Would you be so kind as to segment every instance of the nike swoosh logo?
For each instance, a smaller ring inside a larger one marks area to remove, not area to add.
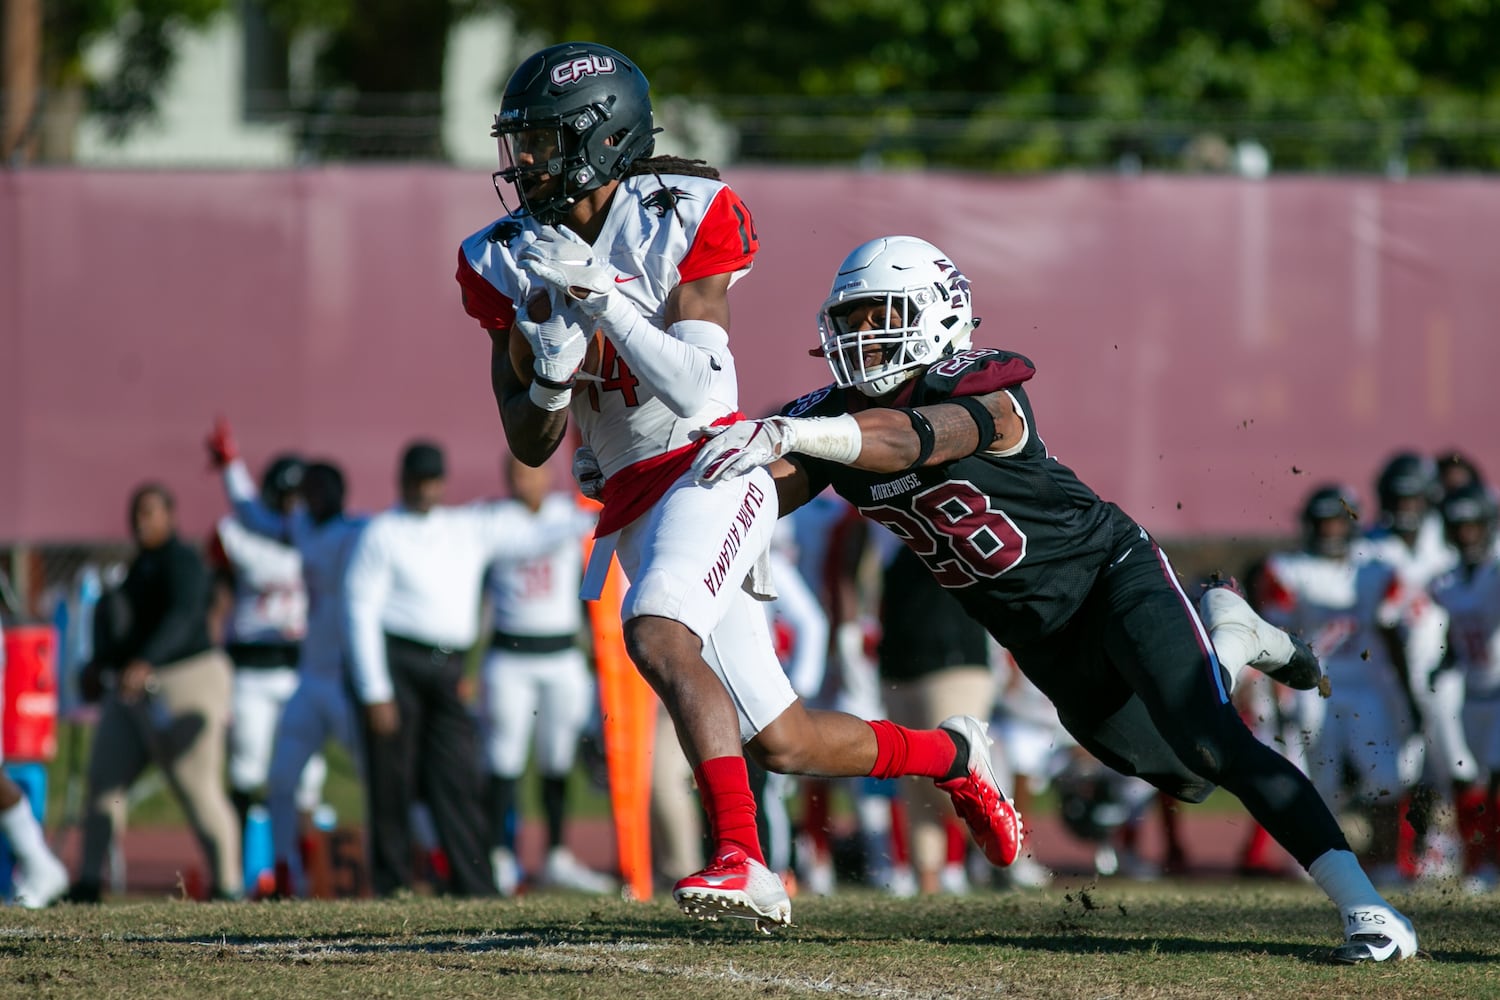
[[[1123,553],[1109,564],[1109,567],[1113,567],[1121,563],[1131,554],[1134,546],[1131,546]]]
[[[625,283],[638,279],[639,275],[624,277],[616,275],[614,278],[615,283]]]

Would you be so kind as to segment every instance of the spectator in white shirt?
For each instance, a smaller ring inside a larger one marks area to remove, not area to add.
[[[446,482],[443,451],[431,442],[418,441],[406,448],[400,464],[400,504],[374,517],[358,542],[345,579],[351,662],[355,692],[365,713],[368,805],[373,887],[383,896],[409,886],[412,880],[409,815],[417,787],[430,810],[450,868],[450,891],[458,895],[494,895],[496,890],[490,864],[473,719],[460,692],[464,654],[478,638],[481,587],[487,565],[517,544],[495,504],[442,505]],[[556,536],[538,532],[531,542],[552,545]]]

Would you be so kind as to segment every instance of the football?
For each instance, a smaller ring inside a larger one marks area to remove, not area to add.
[[[534,356],[531,346],[518,329],[512,328],[508,343],[509,354],[512,366],[522,384],[529,386],[534,375]],[[601,372],[604,336],[601,330],[596,329],[591,336],[580,371],[598,376]],[[532,299],[527,308],[528,315],[535,322],[541,322],[550,316],[550,305],[543,295]]]

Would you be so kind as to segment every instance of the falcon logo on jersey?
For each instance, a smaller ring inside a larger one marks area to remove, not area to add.
[[[612,74],[617,70],[614,58],[593,54],[589,54],[558,65],[551,70],[550,79],[554,85],[562,86],[575,83],[587,76]]]
[[[509,246],[512,241],[524,231],[520,223],[510,220],[501,220],[494,225],[486,235],[486,239],[492,243],[498,243]]]
[[[669,212],[675,211],[677,201],[691,197],[680,189],[674,188],[661,187],[642,200],[644,206],[655,211],[659,218],[665,217]]]

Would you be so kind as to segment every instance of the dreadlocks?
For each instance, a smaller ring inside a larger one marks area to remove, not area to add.
[[[659,178],[662,173],[708,178],[716,180],[720,179],[720,171],[703,160],[665,155],[638,160],[627,170],[626,177],[650,174]]]

